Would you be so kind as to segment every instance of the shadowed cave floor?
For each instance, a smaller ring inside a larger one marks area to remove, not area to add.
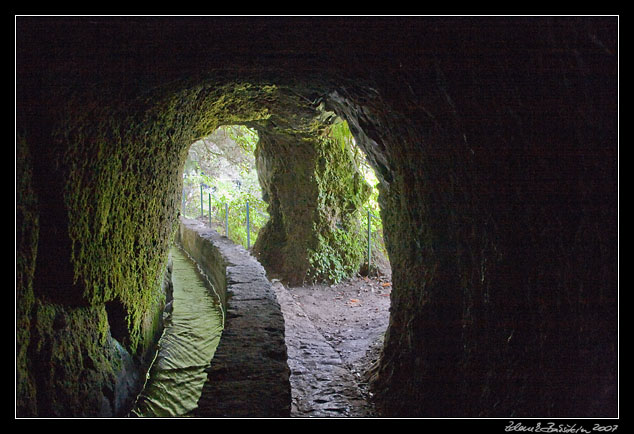
[[[291,417],[379,417],[371,401],[371,393],[368,389],[368,371],[379,356],[388,322],[391,284],[387,276],[368,278],[358,276],[334,285],[322,284],[288,288],[274,278],[272,282],[285,319],[292,399]]]

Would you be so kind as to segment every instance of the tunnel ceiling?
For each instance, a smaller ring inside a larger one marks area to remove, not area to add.
[[[617,25],[614,17],[360,17],[350,18],[138,17],[20,17],[16,22],[17,326],[17,413],[29,415],[88,415],[107,410],[107,397],[119,393],[116,367],[123,352],[112,343],[105,303],[118,300],[128,313],[129,340],[124,351],[141,358],[157,334],[161,299],[160,283],[168,246],[175,227],[181,188],[180,171],[189,145],[223,124],[251,123],[270,135],[298,127],[321,107],[346,119],[381,180],[380,203],[393,280],[390,323],[374,385],[385,414],[407,416],[614,416],[617,408],[618,85]],[[81,371],[89,388],[72,383]]]

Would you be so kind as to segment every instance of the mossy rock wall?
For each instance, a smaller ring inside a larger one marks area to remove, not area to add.
[[[279,125],[275,118],[259,130],[260,138],[256,151],[256,163],[264,200],[268,202],[268,211],[271,218],[262,229],[254,246],[254,252],[270,274],[292,284],[317,281],[336,282],[357,272],[362,261],[363,249],[363,234],[359,226],[360,210],[370,194],[370,188],[364,180],[354,162],[349,145],[345,147],[327,135],[327,127],[333,122],[334,116],[315,110],[299,122],[295,119],[292,130],[271,129],[271,124]]]
[[[161,320],[165,297],[164,278],[168,250],[175,234],[182,187],[182,169],[189,145],[221,124],[265,118],[273,89],[232,83],[226,88],[203,84],[195,88],[155,89],[151,97],[140,95],[126,99],[112,90],[116,87],[79,91],[41,88],[58,111],[37,110],[39,115],[51,129],[38,133],[26,132],[20,142],[18,275],[17,289],[18,415],[69,416],[121,415],[143,384],[144,370],[152,357],[162,326]],[[44,236],[39,238],[39,220],[46,220]]]
[[[152,356],[160,330],[165,296],[164,279],[168,250],[175,234],[182,187],[182,170],[189,146],[196,140],[213,132],[220,124],[254,124],[263,131],[263,143],[275,143],[276,152],[287,152],[296,159],[284,178],[276,168],[270,191],[285,191],[284,195],[270,194],[283,200],[284,221],[293,221],[284,232],[298,242],[286,243],[290,269],[297,270],[296,264],[302,261],[302,272],[306,273],[310,248],[319,249],[317,234],[327,234],[332,222],[324,229],[316,230],[325,216],[317,211],[326,183],[333,183],[332,166],[324,163],[331,142],[313,137],[323,126],[314,117],[318,112],[283,89],[264,82],[237,82],[211,76],[196,81],[182,80],[144,92],[122,95],[116,82],[107,87],[76,90],[43,87],[49,100],[61,111],[39,110],[50,129],[38,134],[28,133],[20,143],[20,233],[20,278],[18,296],[20,413],[47,416],[120,414],[142,383],[143,371]],[[359,204],[366,189],[359,183],[355,188],[354,197],[343,202],[348,207]],[[38,220],[46,220],[44,235],[38,239]],[[342,171],[345,153],[341,149],[337,169]],[[280,162],[278,154],[267,163],[271,168]],[[38,396],[54,396],[51,402],[39,401]],[[124,374],[136,384],[122,383]],[[81,372],[86,384],[76,381]],[[31,166],[29,152],[37,156]],[[37,202],[38,191],[46,200]],[[292,188],[303,187],[301,195]],[[275,123],[268,120],[276,112]]]
[[[133,360],[128,351],[111,337],[108,314],[104,304],[90,305],[79,300],[67,301],[64,287],[60,287],[65,270],[57,275],[38,276],[38,259],[49,257],[48,245],[38,241],[40,210],[33,180],[39,174],[33,169],[27,141],[21,138],[17,143],[20,154],[17,217],[20,229],[17,234],[16,303],[16,414],[25,417],[77,415],[83,417],[123,415],[127,409],[143,381],[142,363]],[[66,282],[69,288],[74,288],[73,282]],[[52,241],[50,237],[43,237],[45,242]],[[45,267],[47,274],[52,268]],[[49,286],[41,285],[45,280]]]

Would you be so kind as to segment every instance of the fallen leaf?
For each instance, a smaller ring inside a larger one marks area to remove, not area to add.
[[[350,299],[350,302],[355,303],[360,301],[357,299]]]
[[[391,283],[389,282],[384,282],[386,283],[382,283],[381,286],[386,287],[391,286]]]

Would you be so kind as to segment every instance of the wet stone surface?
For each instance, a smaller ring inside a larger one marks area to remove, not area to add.
[[[358,278],[338,286],[320,285],[316,286],[287,288],[275,279],[272,285],[284,315],[292,398],[291,417],[379,417],[371,401],[371,395],[367,388],[366,372],[378,356],[387,324],[389,305],[389,290],[375,282]]]
[[[222,333],[223,317],[220,301],[212,288],[208,287],[205,281],[198,271],[195,263],[178,247],[171,247],[170,252],[173,262],[172,280],[174,289],[173,308],[166,317],[166,325],[165,330],[159,342],[158,351],[150,372],[150,376],[132,411],[132,416],[147,417],[176,417],[185,415],[196,407],[202,388],[207,376],[205,370],[211,362]]]

